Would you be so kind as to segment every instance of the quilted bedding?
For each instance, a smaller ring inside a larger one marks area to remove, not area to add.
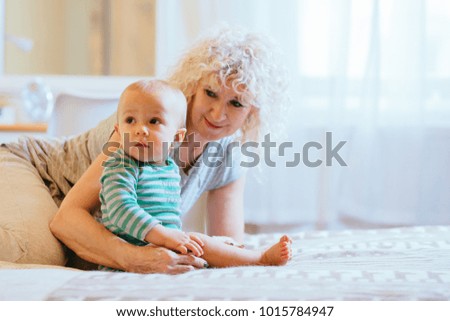
[[[369,230],[325,231],[304,232],[293,234],[293,259],[285,267],[246,267],[200,270],[174,276],[158,274],[148,275],[92,271],[83,271],[44,266],[25,266],[0,262],[0,300],[450,300],[450,226],[435,226]],[[246,235],[247,247],[266,247],[279,238],[277,234]]]

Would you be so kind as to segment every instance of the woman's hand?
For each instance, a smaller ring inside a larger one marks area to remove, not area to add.
[[[138,249],[133,255],[126,260],[127,264],[125,270],[129,272],[140,273],[156,273],[175,274],[179,274],[199,269],[209,267],[206,261],[198,257],[191,255],[186,255],[178,254],[168,249],[151,245],[140,247]]]

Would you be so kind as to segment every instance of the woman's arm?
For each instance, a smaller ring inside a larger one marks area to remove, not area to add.
[[[239,242],[242,242],[244,237],[244,214],[243,201],[245,181],[245,176],[240,178],[220,188],[209,191],[207,199],[207,230],[209,235],[214,236],[227,236],[232,238]]]
[[[139,247],[131,245],[113,234],[91,216],[99,207],[100,176],[103,170],[102,164],[107,159],[107,155],[101,153],[94,161],[66,196],[50,225],[52,233],[82,258],[91,262],[126,271],[144,273],[182,273],[197,268],[204,267],[205,261],[201,259],[190,256],[179,255],[167,249],[150,246]],[[119,137],[115,132],[109,142],[119,142]]]

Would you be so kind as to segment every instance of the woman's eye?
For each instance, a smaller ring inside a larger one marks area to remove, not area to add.
[[[239,101],[235,100],[231,100],[230,102],[232,106],[237,107],[243,107],[243,106]]]
[[[150,120],[150,124],[160,124],[160,123],[159,119],[155,118],[153,118]]]
[[[134,118],[132,117],[127,117],[125,121],[127,124],[132,124],[134,122]]]
[[[216,93],[215,93],[212,91],[208,89],[205,89],[205,92],[207,96],[215,98],[216,97],[217,97]]]

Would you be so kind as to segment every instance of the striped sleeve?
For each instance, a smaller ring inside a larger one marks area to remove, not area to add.
[[[136,168],[129,166],[118,166],[116,167],[106,167],[101,180],[102,184],[102,188],[100,197],[102,205],[102,220],[104,225],[113,232],[118,233],[124,233],[142,241],[150,230],[156,225],[161,222],[150,215],[138,205],[136,190],[137,188],[137,175]]]

